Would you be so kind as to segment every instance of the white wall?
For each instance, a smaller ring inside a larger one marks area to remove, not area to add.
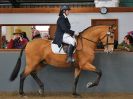
[[[127,12],[125,13],[109,13],[105,15],[103,15],[99,13],[71,13],[69,17],[72,27],[73,30],[79,31],[84,29],[91,25],[91,19],[118,19],[118,23],[119,27],[118,32],[119,30],[118,39],[120,43],[123,39],[124,35],[126,35],[127,32],[133,30],[133,12]],[[58,17],[58,13],[23,13],[19,14],[14,13],[11,13],[7,14],[0,14],[0,24],[56,24],[56,21]]]

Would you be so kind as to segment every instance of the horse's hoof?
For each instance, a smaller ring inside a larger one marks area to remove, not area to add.
[[[21,91],[19,91],[19,95],[21,96],[25,96],[25,93]]]
[[[87,83],[86,87],[89,88],[96,86],[98,85],[95,83],[90,82],[88,83]]]
[[[81,97],[81,95],[77,93],[74,93],[72,94],[74,98],[75,97],[78,98],[76,97]]]
[[[25,95],[25,96],[22,97],[25,98],[27,99],[29,97]]]
[[[29,97],[27,96],[23,93],[22,94],[21,92],[20,97],[27,98]]]
[[[40,89],[39,88],[38,92],[41,96],[42,95],[44,94],[44,90]]]

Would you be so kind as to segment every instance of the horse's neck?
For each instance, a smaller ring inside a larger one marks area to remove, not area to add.
[[[92,28],[94,29],[89,29],[84,32],[86,33],[83,33],[82,37],[87,39],[83,39],[83,46],[85,46],[85,50],[87,48],[88,49],[95,50],[97,43],[99,39],[99,33],[100,35],[98,28]],[[97,31],[98,31],[98,32],[97,33]]]
[[[83,31],[81,35],[80,35],[82,39],[81,38],[81,42],[83,43],[83,46],[87,47],[85,48],[90,48],[90,46],[93,51],[96,47],[97,43],[99,40],[101,35],[105,36],[106,30],[107,32],[108,26],[95,26],[93,27],[88,28],[84,31]],[[101,34],[102,33],[103,33],[105,34]]]
[[[93,42],[97,42],[99,39],[99,32],[95,32],[97,31],[93,29],[94,30],[87,30],[86,33],[83,34],[83,38],[84,37]]]

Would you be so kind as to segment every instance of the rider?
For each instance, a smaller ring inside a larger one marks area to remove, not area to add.
[[[74,62],[73,53],[75,46],[76,41],[74,37],[73,37],[75,32],[72,30],[71,31],[71,26],[67,17],[69,14],[70,7],[67,5],[65,5],[61,7],[60,10],[59,17],[57,21],[57,26],[55,34],[55,37],[53,43],[58,45],[60,48],[62,44],[62,42],[68,44],[69,44],[68,50],[67,53],[68,58],[67,56],[67,62],[72,63],[70,62]]]

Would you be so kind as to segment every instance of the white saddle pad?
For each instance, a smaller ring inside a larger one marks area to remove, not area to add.
[[[66,54],[63,49],[64,48],[59,48],[57,44],[53,44],[51,41],[51,48],[53,53],[58,54]]]

